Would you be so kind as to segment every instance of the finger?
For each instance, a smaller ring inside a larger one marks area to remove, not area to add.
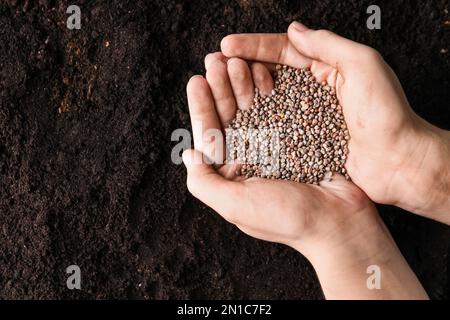
[[[254,89],[252,76],[247,62],[239,58],[231,58],[227,64],[228,74],[230,79],[231,85],[238,108],[243,109],[248,109],[252,105],[254,94]]]
[[[367,47],[355,42],[337,35],[327,30],[314,30],[310,29],[298,22],[293,22],[288,29],[288,38],[299,52],[309,58],[321,61],[332,66],[342,72],[344,66],[357,60],[362,49]]]
[[[221,43],[221,50],[225,57],[239,57],[248,60],[274,63],[288,65],[297,68],[306,68],[311,66],[312,60],[300,54],[290,42],[286,34],[233,34],[225,37]]]
[[[276,70],[276,66],[278,65],[277,63],[261,62],[257,61],[259,62],[253,62],[256,63],[261,64],[268,70],[271,75],[276,74],[274,73],[278,70]]]
[[[193,133],[194,144],[195,148],[204,154],[215,163],[221,163],[223,159],[220,154],[220,150],[215,150],[216,141],[212,141],[212,137],[206,133],[208,133],[220,130],[220,123],[214,105],[214,101],[207,81],[201,76],[192,76],[187,85],[187,95]]]
[[[240,206],[239,202],[241,190],[241,184],[238,182],[229,181],[216,172],[211,166],[206,164],[200,160],[203,157],[199,151],[190,149],[183,152],[183,161],[187,169],[187,185],[189,190],[194,196],[217,212],[227,220],[232,223],[236,223],[236,219]]]
[[[238,181],[242,181],[246,179],[246,177],[242,175],[240,175],[240,171],[242,167],[242,164],[238,163],[227,163],[216,170],[224,177],[228,180]]]
[[[212,57],[208,58],[208,65],[206,74],[206,78],[211,88],[212,94],[213,95],[217,112],[222,128],[226,128],[229,123],[235,116],[237,107],[227,71],[227,64],[219,59]]]
[[[335,86],[337,70],[329,65],[320,61],[314,60],[311,64],[309,68],[312,73],[318,82],[326,81],[330,86]],[[276,74],[276,68],[277,64],[265,62],[257,62],[264,66],[268,70],[270,75],[274,78]],[[257,87],[259,86],[254,85]]]
[[[251,66],[251,71],[253,80],[256,88],[258,88],[262,94],[267,96],[272,94],[272,90],[274,89],[274,84],[273,79],[268,69],[264,64],[255,62]]]
[[[221,61],[225,63],[227,62],[228,58],[224,56],[221,52],[213,52],[215,53],[210,53],[205,56],[204,65],[205,63],[205,69],[207,70],[213,61],[217,60]]]

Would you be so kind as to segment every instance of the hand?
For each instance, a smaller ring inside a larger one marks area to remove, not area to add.
[[[450,134],[427,123],[413,112],[398,80],[394,73],[374,49],[338,36],[326,30],[311,30],[299,23],[292,23],[287,34],[253,34],[231,35],[224,38],[221,45],[222,52],[227,57],[240,57],[248,60],[284,64],[299,68],[309,67],[318,81],[325,81],[336,88],[337,95],[341,104],[351,137],[349,144],[349,156],[345,167],[353,182],[358,186],[373,200],[380,203],[397,205],[407,210],[450,224],[450,139]]]
[[[205,62],[207,72],[206,79],[196,75],[188,82],[187,93],[193,131],[195,150],[186,150],[182,157],[188,171],[187,185],[192,194],[247,234],[260,239],[287,244],[301,252],[310,260],[317,272],[327,298],[427,298],[426,294],[398,250],[371,202],[359,188],[341,176],[335,175],[331,181],[322,181],[319,186],[303,184],[296,182],[254,178],[244,179],[236,174],[236,166],[228,164],[216,170],[204,160],[223,161],[215,147],[217,143],[204,134],[211,129],[222,130],[235,115],[237,108],[247,108],[251,102],[255,83],[263,91],[270,92],[272,82],[268,71],[263,64],[252,64],[250,68],[245,61],[236,58],[229,60],[219,53],[207,55]],[[366,268],[371,264],[376,264],[386,271],[385,287],[380,291],[369,291],[366,286]]]
[[[208,55],[205,62],[207,71],[206,79],[200,76],[193,76],[187,86],[187,92],[195,149],[183,153],[183,159],[188,169],[187,185],[192,194],[214,209],[226,219],[248,234],[264,240],[283,243],[307,253],[309,242],[320,242],[325,236],[340,234],[339,229],[344,225],[343,221],[367,221],[367,226],[377,219],[373,204],[359,188],[336,173],[331,181],[322,181],[319,186],[287,181],[253,178],[246,179],[236,174],[237,165],[225,164],[216,171],[207,161],[223,163],[223,156],[216,150],[217,140],[211,141],[205,133],[213,129],[223,131],[229,121],[234,118],[237,108],[245,108],[249,106],[254,92],[254,84],[252,79],[268,79],[264,77],[253,76],[246,62],[236,58],[226,61],[219,53]],[[361,223],[358,228],[363,231],[366,223]],[[266,74],[267,69],[259,68],[261,74]]]

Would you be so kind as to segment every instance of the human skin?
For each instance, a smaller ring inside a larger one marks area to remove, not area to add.
[[[206,158],[218,160],[214,151],[214,142],[203,134],[210,129],[223,130],[229,121],[234,118],[237,108],[247,108],[251,102],[255,85],[264,92],[270,92],[272,85],[270,75],[265,66],[259,63],[249,66],[243,59],[228,59],[218,52],[207,56],[205,60],[206,78],[195,76],[188,83],[187,92],[193,132],[195,150],[186,150],[182,157],[188,172],[187,184],[190,192],[244,232],[254,237],[268,241],[283,243],[292,247],[306,256],[316,271],[327,299],[426,299],[427,295],[399,251],[369,198],[353,183],[336,174],[331,181],[322,181],[319,186],[294,182],[253,178],[245,179],[236,175],[236,165],[228,164],[216,169],[202,160]],[[371,290],[366,286],[367,268],[371,265],[377,265],[382,270],[381,290]]]
[[[238,34],[225,37],[220,45],[224,58],[239,57],[250,61],[283,64],[299,68],[309,67],[318,81],[324,81],[335,87],[350,132],[349,153],[345,167],[353,182],[359,187],[374,201],[379,203],[395,205],[407,210],[450,225],[450,132],[438,128],[428,123],[413,111],[396,76],[377,51],[369,47],[341,37],[326,30],[312,30],[299,23],[294,22],[289,28],[287,34]]]

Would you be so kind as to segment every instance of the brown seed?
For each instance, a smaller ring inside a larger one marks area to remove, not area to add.
[[[343,116],[342,109],[337,100],[334,89],[329,86],[324,82],[318,84],[309,69],[296,69],[285,66],[276,66],[275,87],[270,97],[263,97],[256,89],[252,107],[248,110],[238,110],[236,117],[228,127],[232,129],[240,128],[246,138],[242,142],[237,139],[227,144],[227,148],[235,149],[228,152],[232,159],[248,164],[242,167],[240,174],[247,177],[257,176],[272,179],[283,179],[316,184],[326,177],[326,173],[332,171],[340,172],[348,178],[344,165],[348,153],[347,142],[350,138]],[[278,150],[271,144],[275,136],[278,141]],[[268,131],[261,136],[263,130]],[[249,129],[258,131],[252,131],[248,134]]]

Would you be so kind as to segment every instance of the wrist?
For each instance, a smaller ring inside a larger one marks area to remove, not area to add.
[[[436,129],[434,141],[436,151],[439,156],[438,163],[438,170],[434,172],[435,176],[434,182],[432,186],[433,197],[430,198],[428,206],[425,207],[425,212],[432,218],[436,220],[450,225],[450,131],[446,131],[441,129],[435,128]]]
[[[318,239],[315,244],[310,246],[303,252],[315,269],[325,295],[326,299],[426,299],[427,295],[414,274],[401,254],[381,219],[374,208],[370,208],[371,212],[358,216],[356,221],[348,221],[347,226],[342,229],[346,232],[338,232],[324,237],[322,241]],[[380,272],[380,289],[368,286],[368,279],[371,275],[371,268],[377,268]],[[365,221],[357,221],[361,217]]]
[[[401,184],[397,188],[398,202],[394,204],[407,210],[421,215],[450,225],[450,132],[438,128],[420,119],[420,127],[416,131],[414,141],[416,141],[416,152],[410,157],[410,161],[405,167]]]

